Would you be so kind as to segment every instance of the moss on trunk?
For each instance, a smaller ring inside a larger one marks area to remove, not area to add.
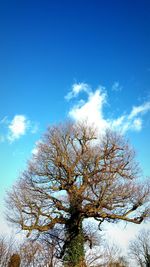
[[[71,214],[70,219],[69,219],[67,224],[66,225],[66,241],[67,239],[66,245],[64,259],[64,266],[67,267],[86,267],[86,265],[84,262],[84,258],[85,254],[84,249],[84,235],[82,227],[82,220],[80,216],[80,212],[78,212],[78,206],[79,202],[77,200],[76,203],[78,205],[72,205],[70,213]]]

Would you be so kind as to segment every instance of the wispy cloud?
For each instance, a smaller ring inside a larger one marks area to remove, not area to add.
[[[15,140],[20,138],[23,134],[24,136],[29,126],[30,122],[26,117],[27,116],[21,115],[15,115],[11,122],[10,123],[8,127],[9,129],[8,140],[11,142],[15,141]]]
[[[143,115],[150,111],[150,101],[148,101],[138,106],[133,106],[130,113],[119,117],[119,118],[112,121],[111,125],[113,128],[118,129],[124,133],[125,132],[129,130],[140,131],[142,129],[143,123],[143,118],[142,120]]]
[[[104,107],[107,102],[107,93],[105,88],[101,86],[94,91],[86,83],[86,87],[89,89],[85,91],[87,94],[87,99],[86,101],[82,99],[77,102],[71,109],[69,112],[69,116],[75,120],[76,121],[81,121],[85,120],[89,122],[90,123],[95,124],[99,129],[102,134],[106,129],[111,129],[119,131],[123,133],[124,133],[130,130],[135,131],[139,131],[142,129],[143,125],[143,118],[142,120],[143,115],[150,111],[150,101],[148,101],[138,106],[133,106],[128,114],[124,113],[122,114],[117,118],[112,119],[104,117]],[[72,92],[73,93],[74,84],[70,93],[70,96]],[[78,90],[78,92],[76,95],[80,93],[83,90]],[[77,86],[77,84],[74,85]]]
[[[6,115],[5,117],[4,117],[0,120],[0,124],[7,124],[8,123],[8,119]]]
[[[65,99],[69,101],[70,100],[75,97],[81,92],[85,92],[89,93],[90,92],[90,88],[88,84],[84,83],[76,83],[72,85],[72,89],[71,90],[65,97]]]
[[[118,130],[123,133],[124,133],[130,130],[135,131],[140,131],[142,128],[142,118],[139,117],[132,119],[129,118],[129,115],[126,115],[122,116],[118,118],[111,121],[110,122],[109,126],[111,126],[109,127],[115,130]]]
[[[142,115],[143,114],[147,113],[150,109],[150,102],[145,102],[145,103],[139,106],[133,106],[132,110],[129,116],[130,120],[131,119],[135,117],[140,114]]]
[[[112,86],[112,91],[121,91],[123,87],[122,87],[118,81],[115,81]]]
[[[4,116],[4,117],[0,119],[0,143],[3,143],[4,142],[6,138],[4,133],[4,129],[3,128],[7,127],[8,121],[7,116]]]

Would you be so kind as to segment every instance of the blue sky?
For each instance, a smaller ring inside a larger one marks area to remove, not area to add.
[[[19,1],[2,0],[0,4],[0,91],[1,95],[0,114],[0,192],[2,201],[6,190],[12,185],[19,174],[25,167],[26,161],[30,158],[36,143],[45,131],[48,125],[67,120],[69,117],[77,120],[81,117],[88,116],[91,121],[92,117],[100,128],[111,127],[123,132],[130,140],[137,153],[137,157],[146,176],[150,175],[149,167],[150,149],[149,137],[150,133],[150,15],[150,0],[138,0],[134,1],[124,0],[71,0],[40,1],[26,0]]]

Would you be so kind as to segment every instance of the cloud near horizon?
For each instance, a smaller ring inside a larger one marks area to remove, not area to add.
[[[104,133],[106,129],[111,129],[119,131],[122,133],[125,133],[130,130],[135,131],[140,131],[143,126],[142,122],[143,124],[142,116],[147,113],[150,109],[150,101],[148,101],[138,106],[133,106],[129,114],[124,114],[115,119],[105,118],[104,113],[104,107],[107,102],[107,92],[105,88],[101,86],[97,88],[94,92],[89,85],[82,83],[78,83],[80,84],[74,84],[72,87],[72,91],[68,92],[70,93],[65,97],[68,101],[69,100],[73,97],[78,97],[79,93],[83,91],[86,92],[87,96],[87,102],[82,99],[81,99],[72,107],[68,114],[68,115],[76,121],[80,121],[85,120],[91,124],[92,124],[96,125],[99,129],[101,133]],[[75,88],[79,88],[79,90],[75,90]],[[68,95],[71,96],[71,97],[68,97]]]

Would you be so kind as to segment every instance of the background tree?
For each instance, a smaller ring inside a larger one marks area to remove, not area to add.
[[[90,267],[99,266],[99,265],[102,260],[104,252],[103,249],[104,243],[104,239],[102,233],[99,231],[98,231],[96,223],[90,222],[84,224],[84,230],[86,234],[85,239],[86,240],[85,245],[85,261],[87,266]]]
[[[104,251],[103,255],[104,259],[104,264],[101,266],[105,267],[103,266],[110,267],[128,267],[128,263],[125,257],[123,255],[122,257],[122,252],[120,248],[114,243],[110,243],[106,242],[104,246]]]
[[[148,200],[149,192],[149,188],[147,184],[140,185],[137,181],[139,173],[139,169],[134,159],[134,153],[127,142],[120,136],[111,132],[107,132],[104,136],[100,138],[97,131],[84,123],[80,124],[67,124],[49,128],[42,141],[39,143],[37,148],[38,152],[31,160],[28,164],[26,171],[23,172],[20,179],[9,193],[7,201],[8,205],[8,220],[17,225],[23,230],[28,231],[27,237],[33,232],[42,233],[48,231],[52,231],[59,226],[64,232],[64,240],[60,256],[63,258],[65,266],[85,266],[84,259],[84,247],[85,235],[83,227],[83,220],[89,218],[93,218],[99,222],[99,227],[103,221],[114,222],[122,220],[128,222],[139,224],[149,216]]]
[[[55,245],[56,244],[43,242],[43,240],[32,240],[28,239],[18,240],[13,237],[0,236],[0,267],[6,267],[10,266],[12,267],[16,266],[25,267],[58,267],[62,266],[61,261],[56,258],[55,253]]]
[[[43,264],[42,266],[43,260],[43,256],[44,248],[43,250],[42,245],[37,242],[33,242],[29,240],[30,241],[26,241],[20,246],[20,250],[19,250],[21,258],[21,266],[24,267],[28,267],[32,266],[33,267],[44,266]]]
[[[8,261],[10,254],[8,252],[8,248],[6,240],[7,239],[3,236],[1,236],[0,239],[0,266],[2,266],[6,267],[8,265]]]
[[[14,238],[12,237],[1,236],[0,239],[0,266],[3,267],[8,267],[8,263],[10,259],[12,254],[13,254],[16,249],[15,250],[15,245]]]
[[[8,264],[8,267],[20,267],[21,259],[19,254],[13,254],[10,258],[10,260]]]
[[[22,245],[20,245],[19,253],[21,258],[21,267],[59,267],[60,265],[57,258],[56,258],[54,253],[55,249],[55,247],[51,245],[37,241],[34,241],[30,240],[28,241],[24,241]]]
[[[135,259],[137,263],[140,267],[150,267],[150,230],[145,230],[143,229],[135,239],[136,240],[131,241],[130,246],[130,253],[131,257]]]

